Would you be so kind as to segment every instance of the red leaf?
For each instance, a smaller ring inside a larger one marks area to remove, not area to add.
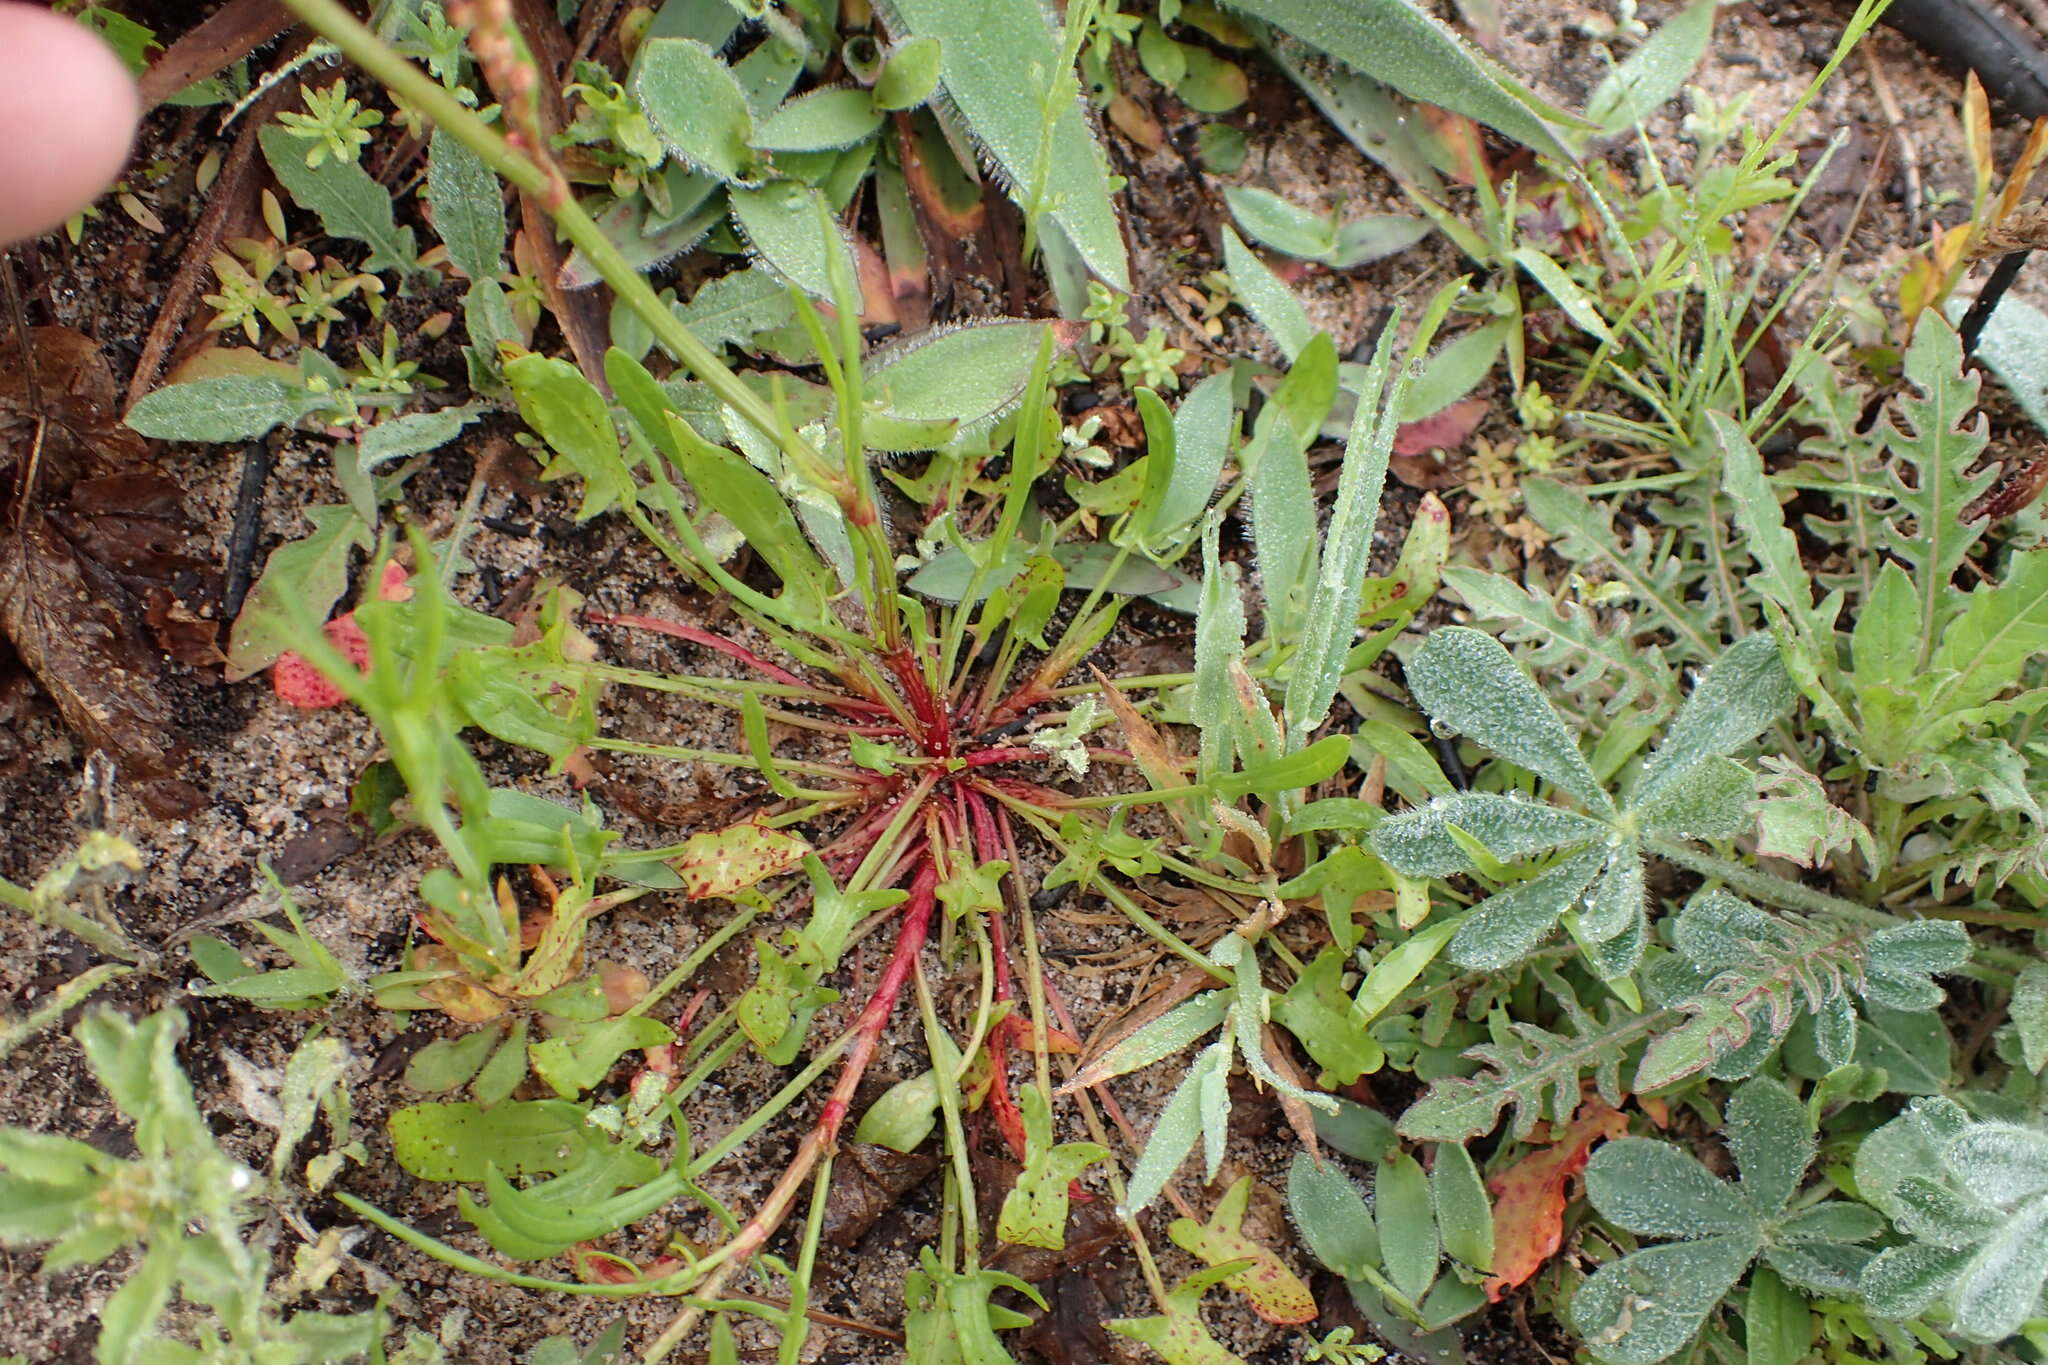
[[[1474,397],[1459,401],[1425,418],[1400,424],[1392,448],[1394,455],[1421,455],[1435,449],[1455,450],[1462,447],[1486,416],[1489,406],[1487,399]]]
[[[272,672],[273,689],[282,700],[301,709],[324,709],[339,704],[345,697],[341,689],[301,656],[288,650],[278,658]],[[352,610],[326,623],[324,631],[330,643],[360,672],[366,672],[369,665],[368,641]],[[406,601],[412,596],[406,571],[393,561],[386,561],[376,597],[382,601]]]
[[[1528,1281],[1560,1247],[1567,1185],[1586,1166],[1593,1143],[1626,1133],[1628,1118],[1603,1102],[1595,1099],[1582,1108],[1578,1117],[1550,1146],[1526,1156],[1488,1181],[1495,1198],[1495,1274],[1486,1282],[1489,1301],[1498,1302],[1505,1291]]]

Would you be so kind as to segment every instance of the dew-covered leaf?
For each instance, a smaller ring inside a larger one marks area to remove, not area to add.
[[[506,246],[507,228],[501,183],[480,156],[444,130],[435,129],[430,144],[426,195],[435,230],[447,249],[450,262],[467,278],[477,281],[492,279],[499,271]]]
[[[1587,1193],[1599,1215],[1639,1235],[1697,1238],[1736,1233],[1755,1235],[1759,1217],[1730,1186],[1717,1178],[1696,1160],[1670,1144],[1650,1139],[1622,1138],[1603,1145],[1585,1169]]]
[[[1212,1103],[1206,1093],[1222,1085],[1232,1055],[1227,1040],[1221,1040],[1202,1051],[1163,1108],[1144,1149],[1131,1171],[1126,1191],[1126,1209],[1134,1214],[1145,1209],[1159,1194],[1205,1131]]]
[[[1440,1259],[1438,1227],[1429,1182],[1417,1159],[1402,1152],[1379,1162],[1374,1187],[1374,1213],[1378,1239],[1388,1279],[1411,1301],[1421,1300],[1436,1277]]]
[[[733,219],[750,247],[765,265],[816,298],[832,299],[828,252],[838,253],[847,279],[857,278],[854,256],[837,218],[829,213],[820,192],[795,181],[777,180],[756,188],[733,187],[728,193]]]
[[[1368,836],[1373,851],[1401,874],[1412,877],[1446,877],[1474,870],[1470,855],[1450,833],[1454,828],[1468,835],[1497,860],[1509,862],[1541,852],[1606,838],[1612,829],[1606,822],[1560,807],[1499,793],[1457,793],[1435,798],[1425,806],[1380,822]]]
[[[1741,1192],[1753,1201],[1759,1211],[1768,1216],[1784,1208],[1798,1190],[1814,1152],[1813,1128],[1805,1107],[1779,1081],[1758,1077],[1737,1088],[1726,1107],[1725,1139],[1741,1173]]]
[[[1511,966],[1537,947],[1598,876],[1608,858],[1605,847],[1594,847],[1570,855],[1555,867],[1534,878],[1491,896],[1471,911],[1449,948],[1450,957],[1461,965],[1477,970],[1495,970]]]
[[[1463,1144],[1443,1143],[1437,1145],[1430,1175],[1432,1196],[1444,1251],[1475,1270],[1493,1270],[1495,1239],[1494,1218],[1479,1171]]]
[[[1708,757],[1729,755],[1787,712],[1797,694],[1781,662],[1777,641],[1767,632],[1744,637],[1728,648],[1704,676],[1680,710],[1647,767],[1634,799],[1640,806],[1654,802],[1659,793]]]
[[[1571,1324],[1586,1342],[1594,1358],[1610,1365],[1650,1365],[1678,1352],[1694,1337],[1707,1316],[1739,1279],[1757,1252],[1757,1238],[1753,1229],[1698,1240],[1653,1246],[1604,1265],[1575,1293],[1570,1310]]]
[[[1362,1278],[1365,1271],[1379,1269],[1380,1247],[1372,1213],[1355,1184],[1332,1163],[1317,1164],[1306,1152],[1297,1152],[1290,1167],[1287,1196],[1290,1214],[1308,1249],[1324,1265],[1346,1279]]]
[[[1406,667],[1410,690],[1435,724],[1442,725],[1564,789],[1595,810],[1609,810],[1613,806],[1563,722],[1541,691],[1507,651],[1489,635],[1461,626],[1437,629]]]
[[[331,399],[309,394],[303,386],[276,378],[252,375],[219,375],[165,386],[143,396],[127,412],[125,422],[136,432],[153,439],[217,443],[254,439],[280,426],[288,426]]]
[[[1335,5],[1323,0],[1237,0],[1236,7],[1261,18],[1308,44],[1413,98],[1464,114],[1564,163],[1572,160],[1552,124],[1574,125],[1580,121],[1535,96],[1510,70],[1468,42],[1414,0],[1359,0]]]
[[[1711,754],[1690,764],[1683,772],[1657,785],[1649,797],[1638,797],[1633,803],[1644,827],[1662,834],[1691,839],[1733,839],[1751,827],[1755,802],[1755,778],[1747,768],[1735,760]]]
[[[663,144],[686,164],[729,182],[752,183],[761,172],[749,143],[755,129],[745,90],[728,66],[704,43],[686,38],[660,37],[648,39],[634,61],[633,96]]]
[[[1587,102],[1586,117],[1611,137],[1641,123],[1660,106],[1680,92],[1704,53],[1712,34],[1715,0],[1696,0],[1662,25],[1639,48],[1604,77]]]
[[[872,96],[864,89],[843,87],[814,90],[785,103],[772,114],[759,122],[750,141],[754,147],[777,152],[807,152],[847,148],[871,135],[881,127],[883,115]]]

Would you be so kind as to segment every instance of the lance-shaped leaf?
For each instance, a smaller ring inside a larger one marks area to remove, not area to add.
[[[967,6],[948,0],[886,0],[884,11],[893,18],[892,29],[939,42],[941,83],[947,100],[998,167],[1001,180],[1027,212],[1035,208],[1027,198],[1042,191],[1049,218],[1060,227],[1089,270],[1116,289],[1129,291],[1128,265],[1105,160],[1080,100],[1048,101],[1062,53],[1037,0],[988,0]]]
[[[1476,870],[1469,852],[1452,834],[1454,829],[1467,835],[1495,859],[1506,862],[1558,848],[1570,847],[1606,837],[1613,831],[1607,823],[1573,811],[1509,795],[1488,793],[1460,793],[1433,799],[1428,805],[1381,822],[1368,835],[1372,850],[1403,875],[1413,877],[1446,877]]]
[[[1414,99],[1462,113],[1562,162],[1573,159],[1551,125],[1582,126],[1582,121],[1544,101],[1520,83],[1511,71],[1466,41],[1414,0],[1233,0],[1236,6]]]
[[[1398,376],[1388,385],[1399,312],[1381,334],[1361,387],[1339,477],[1335,508],[1328,526],[1318,571],[1303,620],[1303,631],[1284,698],[1290,744],[1298,748],[1325,717],[1334,698],[1356,630],[1378,511],[1397,423],[1395,415],[1405,385]]]
[[[1212,1168],[1221,1159],[1221,1132],[1215,1122],[1219,1105],[1227,1119],[1228,1102],[1226,1085],[1232,1052],[1228,1034],[1202,1051],[1161,1112],[1152,1134],[1131,1173],[1126,1192],[1126,1210],[1134,1215],[1154,1201],[1198,1140],[1213,1133],[1209,1153]]]
[[[1559,917],[1572,908],[1602,870],[1609,858],[1605,846],[1575,852],[1547,872],[1487,899],[1472,912],[1448,948],[1452,959],[1464,966],[1481,970],[1506,968],[1524,957],[1555,929]]]
[[[1610,812],[1614,807],[1559,716],[1527,674],[1493,637],[1466,627],[1437,629],[1406,667],[1410,690],[1435,724],[1444,726],[1560,787],[1597,811]]]
[[[1230,1005],[1230,994],[1225,991],[1207,991],[1171,1009],[1122,1038],[1058,1089],[1062,1095],[1139,1069],[1175,1055],[1194,1042],[1212,1033],[1223,1021]]]
[[[1653,804],[1659,795],[1711,757],[1727,756],[1787,712],[1796,696],[1791,681],[1781,662],[1777,643],[1769,634],[1756,634],[1738,641],[1712,666],[1675,717],[1634,795],[1638,806]]]

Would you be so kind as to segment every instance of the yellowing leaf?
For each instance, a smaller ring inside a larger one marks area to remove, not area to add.
[[[1551,1146],[1526,1156],[1488,1182],[1494,1196],[1494,1273],[1486,1284],[1489,1301],[1498,1302],[1505,1291],[1525,1283],[1559,1249],[1568,1182],[1586,1166],[1593,1142],[1625,1134],[1628,1121],[1624,1114],[1597,1100],[1584,1107],[1577,1118]]]
[[[1248,1238],[1241,1230],[1252,1187],[1252,1177],[1244,1176],[1228,1189],[1206,1225],[1187,1218],[1176,1219],[1169,1227],[1169,1239],[1213,1268],[1244,1261],[1251,1262],[1222,1281],[1226,1286],[1245,1295],[1260,1318],[1276,1324],[1299,1324],[1314,1320],[1318,1310],[1310,1288],[1284,1264],[1274,1251]]]
[[[749,822],[692,835],[684,844],[682,853],[669,863],[681,879],[689,900],[725,896],[796,867],[811,848],[798,836]]]

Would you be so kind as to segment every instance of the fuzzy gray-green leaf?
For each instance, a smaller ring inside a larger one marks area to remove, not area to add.
[[[1603,1218],[1639,1235],[1695,1238],[1757,1232],[1758,1216],[1736,1192],[1697,1161],[1669,1143],[1643,1138],[1622,1138],[1602,1145],[1585,1168],[1586,1193]]]
[[[1762,1213],[1771,1214],[1785,1207],[1798,1189],[1814,1151],[1813,1129],[1805,1107],[1776,1080],[1760,1078],[1749,1081],[1737,1089],[1726,1107],[1725,1139],[1741,1173],[1741,1190]]]
[[[1796,693],[1781,661],[1777,642],[1767,632],[1745,637],[1727,649],[1698,684],[1673,721],[1635,793],[1637,804],[1649,804],[1666,785],[1675,781],[1708,756],[1727,756],[1782,716],[1791,706]]]
[[[941,85],[970,131],[1000,169],[1002,180],[1021,203],[1038,186],[1041,146],[1049,153],[1042,188],[1052,206],[1048,214],[1062,229],[1091,271],[1118,290],[1130,288],[1128,265],[1103,154],[1079,100],[1054,104],[1049,138],[1042,137],[1047,117],[1047,92],[1062,54],[1037,0],[988,0],[966,5],[950,0],[886,0],[884,8],[910,36],[936,39],[940,46]]]
[[[1316,1163],[1306,1152],[1297,1152],[1290,1167],[1287,1191],[1288,1210],[1309,1251],[1324,1265],[1346,1279],[1362,1278],[1364,1271],[1378,1269],[1382,1253],[1372,1214],[1354,1183],[1331,1162]]]
[[[879,129],[883,116],[866,90],[844,87],[814,90],[789,101],[759,123],[750,139],[755,147],[778,152],[801,152],[843,149],[865,139]]]
[[[683,162],[728,182],[751,183],[760,175],[757,159],[749,145],[755,128],[746,93],[729,67],[705,43],[683,38],[654,38],[647,41],[635,61],[632,91],[659,139]]]
[[[815,297],[830,300],[832,290],[827,251],[840,253],[847,279],[855,278],[854,258],[836,218],[823,210],[820,193],[793,181],[775,181],[758,188],[733,187],[728,193],[733,218],[751,248],[769,268]]]
[[[1435,724],[1444,726],[1562,788],[1596,810],[1609,811],[1613,806],[1562,720],[1532,680],[1497,641],[1482,632],[1463,627],[1447,627],[1435,631],[1406,667],[1410,690]]]
[[[430,146],[426,195],[435,230],[447,249],[450,262],[470,280],[487,280],[497,275],[506,246],[507,226],[501,186],[496,176],[478,154],[441,129],[435,129]]]
[[[1711,755],[1698,760],[1657,786],[1647,800],[1639,796],[1635,806],[1644,828],[1663,834],[1692,839],[1729,839],[1744,833],[1752,825],[1755,800],[1755,779],[1750,770],[1732,759]]]
[[[327,235],[358,241],[372,248],[362,267],[371,272],[394,270],[407,274],[421,271],[412,228],[395,226],[391,195],[357,163],[329,157],[317,167],[307,167],[303,142],[293,137],[283,126],[273,124],[262,128],[258,139],[274,174],[295,203],[318,214]]]
[[[1550,124],[1579,122],[1535,96],[1505,67],[1463,39],[1413,0],[1235,0],[1235,7],[1254,14],[1308,44],[1415,99],[1464,114],[1562,162],[1573,159]]]
[[[1579,851],[1539,876],[1490,897],[1475,908],[1449,946],[1449,956],[1461,965],[1478,970],[1503,969],[1520,960],[1540,944],[1598,875],[1608,856],[1604,846]]]
[[[1243,242],[1231,228],[1223,228],[1224,263],[1236,295],[1257,322],[1272,336],[1283,357],[1290,361],[1305,348],[1316,333],[1301,302]]]
[[[1604,77],[1587,102],[1586,117],[1610,136],[1621,133],[1641,122],[1681,91],[1704,53],[1712,33],[1716,0],[1696,0],[1663,24],[1645,43]]]
[[[127,411],[126,425],[152,439],[217,443],[252,439],[300,418],[327,399],[308,394],[304,388],[273,378],[239,375],[221,375],[166,386],[143,396]]]
[[[1702,1239],[1650,1247],[1604,1265],[1575,1294],[1569,1311],[1573,1326],[1586,1341],[1593,1358],[1611,1365],[1651,1365],[1678,1352],[1692,1339],[1707,1316],[1736,1283],[1755,1255],[1758,1243],[1754,1229]]]
[[[1284,706],[1291,746],[1299,746],[1323,720],[1335,696],[1355,634],[1381,498],[1397,425],[1395,415],[1404,386],[1399,378],[1388,384],[1399,312],[1383,330],[1362,383],[1340,471],[1334,511],[1328,525],[1315,584],[1309,596]]]
[[[1459,793],[1434,799],[1428,805],[1381,822],[1368,836],[1374,852],[1407,877],[1446,877],[1473,870],[1471,859],[1449,832],[1454,826],[1476,840],[1496,859],[1510,861],[1547,850],[1604,838],[1612,829],[1606,823],[1570,810],[1504,794]]]

